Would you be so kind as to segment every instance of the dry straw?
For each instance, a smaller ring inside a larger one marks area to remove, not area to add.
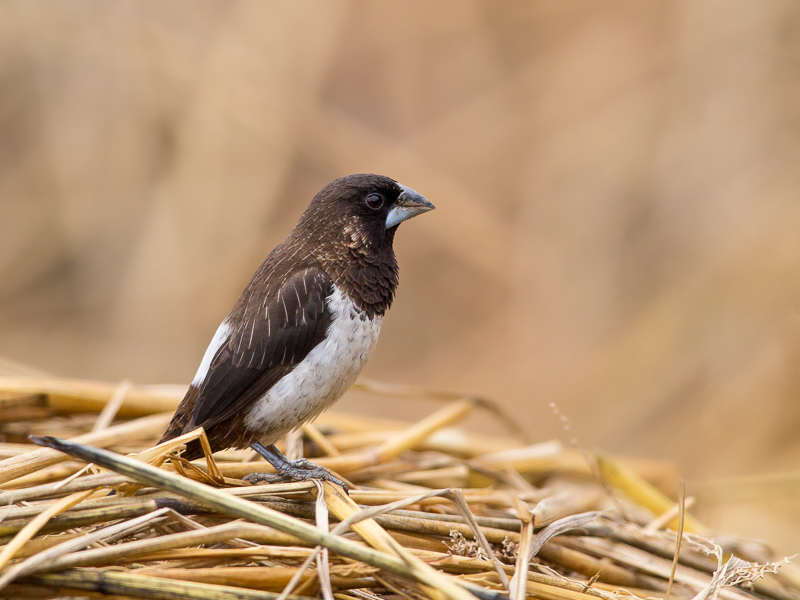
[[[250,472],[271,470],[264,461],[250,461],[247,452],[225,451],[211,457],[202,431],[154,447],[182,393],[180,387],[153,387],[56,379],[33,375],[0,377],[0,396],[6,421],[0,422],[0,486],[0,597],[53,597],[98,593],[130,598],[208,599],[277,599],[315,597],[327,600],[441,600],[498,599],[583,600],[618,597],[747,600],[798,600],[800,584],[792,566],[779,572],[757,545],[727,542],[725,548],[701,535],[706,529],[660,487],[677,482],[673,465],[655,461],[590,456],[551,442],[530,445],[522,439],[519,424],[496,405],[482,398],[367,382],[359,383],[361,392],[436,400],[443,404],[416,425],[331,413],[302,429],[304,454],[353,483],[349,497],[331,483],[244,484],[240,478]],[[511,434],[500,439],[454,429],[454,425],[474,411],[488,411]],[[179,456],[186,442],[199,438],[207,457],[190,463]],[[678,515],[685,531],[677,554],[675,539]],[[722,562],[723,554],[735,549],[737,560]]]

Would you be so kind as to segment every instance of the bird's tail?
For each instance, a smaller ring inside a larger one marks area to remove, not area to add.
[[[191,385],[183,399],[179,405],[170,423],[158,443],[162,443],[185,433],[190,421],[198,395],[199,390],[196,386]]]

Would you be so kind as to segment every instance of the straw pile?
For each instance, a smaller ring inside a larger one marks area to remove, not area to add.
[[[13,598],[114,597],[187,599],[323,597],[327,600],[376,600],[380,598],[452,600],[535,597],[550,600],[587,600],[616,597],[702,598],[791,600],[800,598],[800,577],[793,566],[774,562],[761,546],[727,537],[714,538],[686,511],[683,497],[677,503],[665,494],[678,480],[671,464],[593,455],[553,442],[530,445],[520,441],[512,420],[487,401],[458,395],[434,394],[370,383],[358,384],[372,393],[427,396],[439,401],[430,416],[415,425],[329,413],[286,440],[287,454],[308,456],[350,483],[349,497],[333,484],[312,482],[250,485],[239,478],[270,467],[247,451],[228,451],[191,463],[180,458],[181,445],[201,435],[200,431],[153,448],[184,391],[177,387],[146,387],[32,377],[0,377],[0,539],[0,596]],[[452,429],[453,424],[478,409],[491,412],[510,428],[509,436],[497,439]]]

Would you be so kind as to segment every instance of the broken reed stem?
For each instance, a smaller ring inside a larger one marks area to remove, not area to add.
[[[475,407],[471,401],[461,401],[445,407],[419,422],[399,432],[375,449],[314,459],[316,463],[335,473],[346,474],[385,462],[414,447],[436,431],[460,421]],[[274,470],[264,461],[249,463],[228,463],[218,466],[224,476],[241,478],[248,474],[261,471],[268,472]]]
[[[329,562],[329,554],[327,548],[323,548],[317,556],[317,564],[318,576],[324,600],[334,600],[331,579],[331,570]],[[314,480],[318,495],[316,505],[316,524],[320,531],[326,535],[329,531],[329,517],[325,494],[322,481]]]
[[[168,490],[177,493],[223,513],[266,525],[300,538],[312,544],[325,546],[338,554],[366,563],[446,592],[447,596],[455,600],[469,600],[470,596],[466,591],[454,585],[443,586],[440,578],[430,578],[430,572],[410,568],[406,562],[388,554],[368,549],[346,539],[330,534],[324,534],[314,527],[270,509],[151,466],[107,451],[53,438],[35,438],[34,441],[89,462],[93,462],[106,468],[128,476],[141,483]]]
[[[517,501],[516,511],[521,523],[520,534],[515,567],[515,571],[508,589],[511,600],[525,600],[528,569],[531,561],[528,557],[533,539],[534,527],[533,520],[533,516],[527,506],[519,500]]]
[[[0,569],[2,569],[6,564],[22,546],[34,536],[51,518],[75,505],[93,492],[78,492],[60,500],[22,527],[14,539],[5,546],[0,554]]]
[[[59,464],[51,465],[5,483],[2,487],[8,490],[21,489],[31,486],[40,485],[62,480],[78,472],[86,466],[74,461],[64,461]]]
[[[76,567],[99,566],[114,564],[119,561],[138,559],[150,555],[152,560],[160,560],[153,557],[160,553],[196,545],[207,545],[224,543],[237,538],[246,539],[259,544],[275,544],[283,546],[291,546],[304,543],[298,538],[288,536],[271,528],[248,523],[235,522],[217,526],[123,543],[101,548],[88,549],[59,557],[47,564],[37,568],[35,572],[45,572],[58,571]],[[243,555],[252,552],[253,556],[268,555],[267,548],[255,547],[248,549],[238,549]]]
[[[476,519],[469,507],[463,494],[459,489],[453,489],[447,495],[453,502],[470,528],[475,538],[494,566],[503,585],[506,590],[510,591],[510,583],[499,561]]]
[[[397,456],[402,452],[410,449],[436,431],[460,421],[474,408],[474,402],[466,400],[461,400],[443,408],[401,432],[378,447],[375,451],[377,462],[385,462]]]
[[[68,529],[88,523],[135,517],[160,508],[168,507],[182,513],[200,512],[205,513],[215,512],[195,501],[188,500],[181,496],[162,492],[134,498],[111,496],[88,501],[69,514],[56,517],[49,522],[49,531]],[[506,528],[502,529],[484,525],[486,521],[493,523],[492,519],[476,518],[476,527],[470,526],[463,517],[442,515],[446,519],[438,520],[433,513],[383,514],[385,506],[379,506],[380,512],[373,517],[383,528],[397,531],[446,538],[455,530],[468,539],[473,539],[476,530],[480,531],[490,543],[502,543],[505,538],[516,539],[519,523],[509,519],[499,522]],[[47,505],[6,509],[5,513],[0,512],[5,518],[0,524],[0,536],[13,534],[20,530],[28,519],[46,509]],[[273,497],[261,499],[262,504],[295,517],[310,519],[314,517],[313,507],[307,503],[290,503]],[[394,502],[393,506],[407,506],[431,497],[446,494],[447,490],[435,490]],[[260,491],[248,494],[249,488],[221,490],[223,494],[258,498],[264,495],[266,485]],[[308,483],[276,485],[275,495],[283,489],[309,485]]]
[[[584,553],[556,544],[548,544],[539,549],[539,555],[545,560],[568,567],[589,577],[602,570],[602,581],[624,585],[641,587],[646,586],[626,570],[602,562]],[[54,519],[50,524],[50,530],[62,530],[86,524],[120,518],[129,518],[149,513],[163,505],[161,499],[143,499],[136,502],[84,511]],[[442,523],[429,519],[411,518],[398,515],[376,515],[373,520],[381,527],[394,531],[400,531],[420,536],[446,539],[452,531],[456,531],[468,539],[474,539],[474,529],[465,523],[446,522]],[[272,502],[271,505],[285,513],[312,519],[314,513],[312,506]],[[506,540],[515,541],[519,539],[519,534],[512,531],[480,527],[489,542],[502,543]],[[23,519],[0,524],[0,533],[22,527]],[[366,536],[377,535],[378,543],[389,544],[381,534],[375,534],[375,530],[363,529],[358,532]],[[332,503],[336,516],[343,514],[353,515],[352,506],[349,511]],[[203,509],[197,503],[190,503],[183,511],[194,512]],[[276,541],[286,544],[297,544],[297,540],[291,537]],[[168,499],[163,499],[166,505],[178,507]],[[272,539],[281,534],[273,531]]]
[[[250,590],[237,587],[181,581],[106,570],[87,570],[83,571],[66,571],[61,573],[29,576],[19,581],[50,589],[64,588],[158,600],[276,600],[278,594],[266,591]],[[289,600],[312,600],[297,596],[291,596]]]
[[[119,505],[89,510],[71,512],[48,519],[41,529],[44,533],[51,533],[108,522],[113,520],[135,518],[162,508],[156,501],[151,500],[131,505]],[[16,534],[27,525],[30,519],[17,519],[0,522],[0,538]],[[94,490],[90,490],[86,495],[91,494]]]
[[[114,419],[133,385],[131,381],[127,380],[123,380],[116,388],[113,394],[101,411],[95,423],[92,428],[92,432],[100,431],[108,427]]]
[[[70,441],[102,447],[117,443],[120,439],[133,438],[165,429],[173,414],[163,413],[145,417],[72,438]],[[49,448],[40,448],[24,454],[0,461],[0,485],[4,484],[49,466],[68,460],[67,455]]]
[[[321,574],[313,570],[303,571],[296,567],[263,566],[231,567],[222,566],[185,568],[175,566],[167,568],[144,568],[135,570],[134,573],[151,577],[218,585],[225,585],[233,581],[243,588],[274,592],[291,583],[295,578],[303,584],[318,580]],[[375,587],[376,583],[373,578],[380,570],[361,564],[355,565],[340,565],[332,567],[331,584],[331,600],[333,596],[332,588],[345,589]],[[285,598],[292,597],[288,594]]]
[[[116,473],[102,473],[78,478],[65,485],[61,485],[62,482],[43,484],[35,486],[0,492],[0,507],[27,501],[51,497],[59,495],[66,495],[73,492],[96,488],[113,487],[129,480],[125,477]],[[0,508],[0,516],[4,509]]]
[[[16,565],[3,574],[0,578],[0,590],[6,586],[17,577],[26,574],[36,572],[44,566],[49,566],[59,556],[94,543],[100,540],[109,538],[123,532],[129,533],[147,523],[159,519],[169,510],[161,509],[134,519],[128,520],[79,537],[64,541],[57,545],[39,553]]]
[[[651,510],[655,515],[660,515],[670,510],[674,504],[667,496],[655,488],[629,468],[609,456],[597,454],[597,462],[601,477],[608,484],[621,490],[637,503]],[[685,514],[685,531],[692,533],[702,533],[708,529],[691,515]],[[672,529],[677,529],[677,519],[673,519],[669,524]]]
[[[607,507],[604,489],[588,472],[584,456],[553,442],[517,448],[511,441],[446,429],[481,404],[475,398],[446,394],[447,405],[416,425],[330,413],[303,429],[324,457],[314,461],[346,474],[369,489],[354,489],[349,499],[335,486],[310,482],[251,486],[222,476],[268,470],[265,463],[244,464],[242,453],[230,451],[176,466],[190,477],[225,489],[215,489],[176,475],[174,464],[160,461],[201,432],[143,451],[140,441],[160,434],[169,415],[157,426],[125,436],[111,446],[135,453],[129,459],[66,442],[62,449],[84,453],[80,458],[97,462],[103,455],[124,463],[122,472],[68,476],[78,466],[52,463],[53,451],[26,452],[25,444],[0,445],[0,456],[37,459],[29,473],[6,483],[0,495],[0,516],[0,552],[14,557],[0,573],[0,596],[17,598],[60,588],[147,598],[259,598],[278,600],[277,594],[291,579],[297,582],[296,594],[335,600],[385,600],[394,596],[408,600],[467,600],[467,590],[486,600],[497,600],[510,587],[510,600],[566,600],[609,599],[629,591],[639,595],[664,597],[668,587],[673,598],[690,598],[709,584],[718,564],[697,552],[699,538],[687,537],[678,553],[672,536],[608,519],[590,522],[591,510]],[[659,499],[640,480],[664,483],[675,472],[663,461],[623,460],[633,477],[612,468],[615,484],[642,505]],[[8,424],[15,436],[43,426],[54,410],[44,405],[66,399],[55,390],[48,398],[11,396],[6,416],[30,408],[30,425]],[[771,575],[753,584],[759,596],[776,600],[794,600],[800,586]],[[53,423],[59,431],[82,431],[93,424],[88,414]],[[68,399],[73,411],[106,404],[114,387],[101,385],[103,400]],[[720,600],[755,600],[751,590],[725,588]],[[32,519],[38,519],[42,529],[21,548],[19,542]],[[68,495],[81,491],[88,497],[61,514]],[[537,572],[526,558],[537,554],[551,574]],[[103,497],[102,486],[116,486],[117,495]],[[231,520],[239,516],[280,527]],[[686,511],[683,500],[677,505],[667,499],[667,505]],[[59,477],[58,483],[29,484]],[[4,459],[1,468],[20,464]],[[184,391],[172,388],[176,401]],[[322,547],[331,549],[325,562]],[[473,488],[451,492],[469,483]],[[133,397],[144,388],[132,388]]]
[[[109,384],[85,380],[47,377],[20,377],[0,376],[0,391],[9,393],[28,394],[43,394],[48,396],[47,405],[60,412],[73,412],[80,413],[93,412],[100,413],[117,389],[117,384]],[[149,416],[159,413],[174,412],[186,391],[186,386],[132,386],[119,407],[118,416],[128,418]]]
[[[359,534],[366,542],[378,550],[400,556],[404,563],[407,572],[417,572],[417,582],[423,584],[428,595],[435,599],[461,597],[470,598],[469,594],[465,592],[429,566],[412,555],[399,544],[373,519],[367,519],[354,523],[350,526],[352,530]],[[344,494],[338,486],[325,481],[324,488],[329,510],[340,519],[344,520],[359,513],[360,509],[353,500]]]

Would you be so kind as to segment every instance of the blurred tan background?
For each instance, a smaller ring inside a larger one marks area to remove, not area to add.
[[[581,446],[676,460],[695,494],[707,481],[780,473],[769,487],[737,482],[702,502],[697,512],[714,527],[770,539],[784,552],[800,550],[800,48],[800,5],[795,1],[466,1],[431,2],[91,1],[42,2],[4,0],[0,5],[0,356],[64,376],[147,382],[189,382],[211,335],[263,258],[284,237],[315,192],[331,179],[353,172],[384,173],[422,192],[439,208],[403,226],[396,242],[402,286],[366,375],[381,380],[484,393],[516,412],[533,439],[575,439]],[[340,407],[405,418],[424,414],[430,407],[351,396]],[[550,403],[571,421],[567,432]]]

